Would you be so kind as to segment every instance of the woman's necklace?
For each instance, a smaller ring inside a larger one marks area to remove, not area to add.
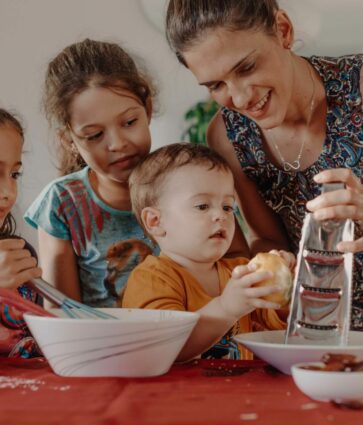
[[[297,157],[294,161],[290,162],[285,159],[276,143],[275,144],[275,139],[271,129],[268,130],[271,137],[271,140],[273,144],[275,149],[279,156],[284,170],[286,172],[295,172],[299,170],[301,166],[300,162],[305,144],[306,140],[306,136],[303,140]],[[308,65],[309,74],[312,82],[312,93],[309,105],[309,115],[307,123],[307,129],[309,129],[315,104],[315,81],[312,74],[311,67]]]

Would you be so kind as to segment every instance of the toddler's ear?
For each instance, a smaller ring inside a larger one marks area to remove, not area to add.
[[[166,232],[161,225],[160,218],[160,212],[157,208],[153,207],[147,207],[142,210],[141,215],[141,219],[146,230],[151,236],[156,237],[160,237],[165,236]]]

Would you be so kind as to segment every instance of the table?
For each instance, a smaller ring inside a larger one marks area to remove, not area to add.
[[[168,373],[160,377],[127,379],[123,378],[70,378],[60,377],[54,374],[44,359],[0,359],[0,424],[35,425],[115,425],[119,424],[152,425],[219,425],[250,424],[288,425],[361,424],[363,419],[363,410],[342,410],[328,403],[314,402],[299,391],[290,376],[283,375],[261,361],[199,360],[183,365],[174,365]]]

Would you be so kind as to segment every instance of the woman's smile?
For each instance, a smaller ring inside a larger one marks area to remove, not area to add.
[[[269,90],[258,102],[251,107],[247,109],[248,112],[254,114],[259,113],[265,109],[267,109],[265,107],[270,99],[271,97],[271,90]]]

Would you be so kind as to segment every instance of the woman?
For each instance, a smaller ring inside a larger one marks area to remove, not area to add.
[[[311,57],[307,59],[294,54],[291,49],[294,41],[294,30],[288,15],[279,8],[275,0],[209,0],[170,0],[167,14],[167,37],[180,62],[190,69],[200,84],[207,87],[211,95],[222,107],[211,123],[208,132],[208,144],[226,158],[234,173],[236,186],[243,212],[251,230],[251,249],[253,253],[274,248],[292,250],[297,253],[303,219],[308,208],[317,220],[350,218],[356,221],[357,236],[354,242],[340,242],[338,250],[355,252],[355,283],[352,316],[352,328],[363,330],[363,240],[360,225],[363,218],[363,188],[360,182],[362,172],[363,124],[362,98],[363,86],[362,55],[353,55],[336,58]],[[320,195],[320,184],[337,181],[345,183],[346,189]]]

